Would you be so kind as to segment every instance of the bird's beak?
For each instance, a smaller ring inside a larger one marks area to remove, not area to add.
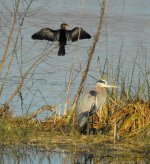
[[[103,83],[103,87],[110,88],[118,88],[118,87],[114,85],[104,84]]]

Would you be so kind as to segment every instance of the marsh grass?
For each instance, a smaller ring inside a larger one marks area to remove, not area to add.
[[[141,140],[139,141],[148,143],[150,139],[149,137],[150,129],[150,103],[139,100],[132,100],[125,102],[121,102],[120,100],[114,101],[111,100],[111,102],[109,102],[103,107],[102,116],[103,121],[99,121],[99,118],[94,114],[94,122],[93,127],[101,131],[95,136],[91,135],[87,136],[81,135],[79,134],[78,127],[76,123],[76,118],[71,124],[67,124],[67,119],[68,113],[64,116],[50,117],[44,120],[33,119],[29,119],[26,117],[4,117],[0,119],[0,144],[8,145],[13,144],[17,145],[22,144],[40,145],[44,147],[52,146],[65,145],[67,146],[68,144],[73,145],[83,144],[85,146],[86,144],[91,145],[97,143],[109,142],[113,142],[114,138],[114,126],[116,125],[116,136],[118,143],[132,138],[135,140],[135,138]]]
[[[106,106],[102,109],[106,112],[103,112],[103,120],[106,125],[106,122],[108,127],[106,130],[107,134],[113,135],[115,133],[114,137],[119,139],[123,138],[136,137],[140,137],[140,135],[145,135],[145,137],[149,138],[150,126],[150,98],[149,100],[150,92],[150,84],[148,75],[146,75],[146,70],[148,67],[144,61],[145,65],[139,65],[137,62],[138,54],[133,61],[132,68],[129,69],[128,72],[125,71],[122,64],[122,53],[120,52],[117,65],[114,69],[107,58],[103,70],[101,67],[100,72],[100,74],[106,79],[108,79],[119,88],[115,90],[113,89],[109,91],[108,101]],[[139,77],[136,76],[136,85],[135,82],[135,72],[139,71]],[[144,56],[143,61],[147,60],[146,59],[146,56]],[[142,68],[144,67],[145,69],[145,74]]]

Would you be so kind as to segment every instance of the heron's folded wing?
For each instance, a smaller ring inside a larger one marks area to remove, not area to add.
[[[72,41],[73,42],[77,41],[79,39],[90,39],[91,37],[91,35],[86,32],[86,31],[81,28],[77,27],[74,28],[74,29],[67,31],[67,39]]]
[[[88,112],[83,112],[85,113],[81,113],[78,117],[78,124],[81,128],[82,127],[87,123],[89,116],[88,117]]]
[[[88,120],[90,115],[94,114],[96,111],[96,97],[97,93],[93,90],[88,91],[88,89],[81,97],[77,106],[77,110],[76,111],[78,123],[80,127],[82,127],[86,124]]]
[[[82,94],[79,100],[77,107],[77,113],[79,114],[83,112],[89,112],[90,113],[92,109],[93,112],[93,108],[96,103],[96,97],[97,93],[93,90],[88,90]]]
[[[49,28],[44,28],[42,29],[36,33],[32,35],[32,39],[33,39],[36,40],[34,39],[41,40],[56,41],[59,39],[59,30],[53,30]]]

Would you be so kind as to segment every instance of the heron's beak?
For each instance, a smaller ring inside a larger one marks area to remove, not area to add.
[[[114,85],[104,84],[103,83],[103,87],[110,88],[118,88],[118,87]]]

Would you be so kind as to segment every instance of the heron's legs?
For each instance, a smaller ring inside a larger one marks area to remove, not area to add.
[[[94,127],[94,115],[91,116],[92,117],[90,121],[90,113],[88,116],[87,127],[87,135],[92,134],[94,135],[97,134],[96,129]]]
[[[95,135],[97,134],[97,132],[95,128],[94,127],[94,115],[92,115],[92,134]]]

